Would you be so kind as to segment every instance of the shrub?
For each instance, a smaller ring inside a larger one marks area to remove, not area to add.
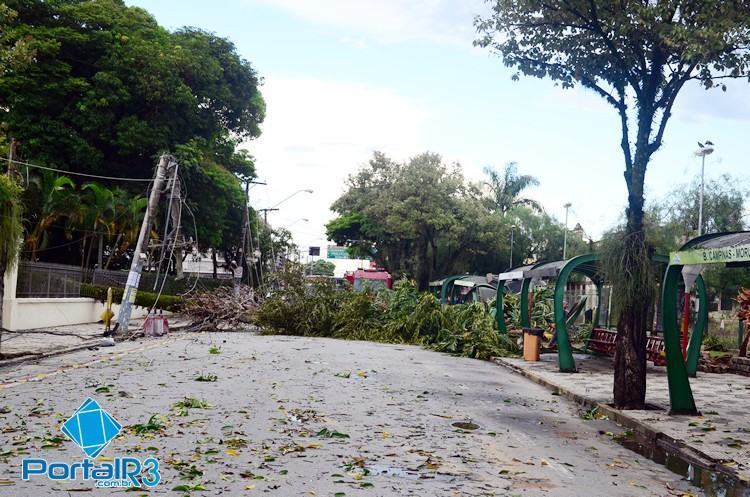
[[[138,291],[136,295],[135,305],[149,308],[153,307],[156,301],[155,308],[170,311],[179,311],[184,301],[182,297],[161,294],[157,302],[157,294],[148,292]],[[88,297],[105,303],[107,299],[107,291],[109,287],[101,285],[81,284],[80,293],[81,297]],[[113,303],[121,303],[124,290],[121,288],[113,288]]]
[[[736,342],[730,338],[721,336],[714,334],[710,334],[704,338],[703,345],[704,350],[709,351],[713,351],[724,352],[735,349]]]

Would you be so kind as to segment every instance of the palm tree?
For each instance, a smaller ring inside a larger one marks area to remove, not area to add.
[[[84,229],[83,250],[85,257],[82,261],[83,267],[89,267],[91,253],[93,246],[93,238],[97,237],[99,254],[98,261],[101,266],[105,232],[108,240],[114,230],[115,210],[115,203],[113,191],[98,183],[92,182],[83,185],[81,189],[84,196],[82,200],[82,217]],[[88,240],[88,250],[85,249]],[[91,231],[87,231],[90,227]]]
[[[502,172],[492,167],[485,168],[484,171],[489,178],[484,184],[488,187],[490,195],[489,201],[490,207],[505,216],[507,212],[516,206],[523,205],[528,207],[535,211],[540,212],[543,210],[539,203],[531,199],[520,196],[524,191],[533,186],[537,186],[539,182],[536,178],[530,175],[518,175],[518,167],[516,162],[511,162],[506,164]]]
[[[64,218],[68,218],[78,205],[78,198],[75,192],[75,185],[69,177],[57,175],[50,171],[43,170],[37,175],[31,177],[27,191],[30,206],[29,213],[30,228],[25,242],[27,247],[31,252],[31,261],[36,259],[38,251],[47,246],[49,229],[58,221]]]
[[[146,210],[148,202],[147,198],[140,195],[133,196],[123,189],[118,188],[113,191],[115,215],[112,231],[117,233],[117,237],[114,242],[110,246],[108,257],[103,269],[108,269],[115,254],[127,252],[128,248],[136,243],[139,233],[144,211]]]

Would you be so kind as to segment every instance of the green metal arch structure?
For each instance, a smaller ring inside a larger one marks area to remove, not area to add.
[[[474,286],[470,291],[472,295],[472,301],[474,302],[481,301],[481,297],[479,293],[479,289],[489,289],[496,292],[496,287],[488,283],[479,283]]]
[[[569,259],[560,270],[555,285],[554,311],[558,348],[558,364],[561,372],[576,372],[576,367],[572,352],[564,308],[564,302],[565,292],[570,275],[576,273],[586,276],[595,284],[597,291],[597,301],[596,312],[592,322],[598,323],[601,304],[602,290],[602,281],[598,269],[599,256],[595,254],[586,254]]]
[[[440,294],[440,304],[447,304],[448,294],[449,287],[451,290],[451,298],[452,296],[453,282],[457,280],[461,279],[467,276],[466,272],[465,274],[455,275],[445,278],[442,282]]]
[[[669,265],[665,274],[662,290],[662,312],[664,324],[664,335],[671,414],[698,414],[688,377],[695,375],[699,358],[702,336],[707,320],[707,302],[705,285],[701,277],[696,279],[696,288],[700,301],[699,313],[694,326],[685,362],[682,357],[677,310],[677,294],[683,268],[688,265],[724,264],[728,267],[743,267],[750,266],[750,232],[733,232],[704,235],[691,240],[670,255]]]

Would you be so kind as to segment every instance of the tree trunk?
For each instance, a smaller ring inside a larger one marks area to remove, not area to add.
[[[615,406],[620,409],[643,409],[645,405],[646,387],[646,330],[648,326],[649,312],[649,298],[626,298],[623,302],[618,319],[614,366],[614,388],[613,392]],[[640,254],[644,252],[637,245],[645,244],[645,238],[642,231],[627,237],[624,249],[631,253]],[[628,265],[623,269],[629,271],[640,272],[635,266],[642,263],[635,257],[624,258]]]
[[[635,158],[632,165],[624,174],[628,188],[627,226],[623,245],[620,271],[625,277],[619,282],[621,295],[615,352],[613,393],[615,407],[622,409],[641,409],[645,408],[646,384],[646,332],[648,325],[649,309],[652,292],[650,286],[642,288],[645,279],[637,277],[649,273],[650,261],[646,238],[643,230],[644,182],[646,168],[651,154],[647,152],[650,123],[647,127],[641,116]]]
[[[6,270],[6,265],[0,261],[0,359],[3,357],[2,352],[2,332],[4,328],[3,325],[3,310],[4,288],[4,278]]]
[[[429,285],[430,263],[428,256],[428,244],[423,240],[418,241],[417,264],[417,283],[419,291],[426,291]]]
[[[215,249],[211,249],[212,251],[212,257],[213,279],[217,279],[218,277],[217,269],[218,265],[216,251]]]
[[[111,247],[110,253],[107,259],[107,261],[103,269],[109,269],[110,265],[110,264],[115,253],[118,249],[120,241],[122,237],[122,233],[120,233],[115,241],[115,242]]]
[[[747,356],[748,344],[749,346],[750,340],[750,324],[746,325],[747,329],[745,336],[740,346],[738,355],[743,358]],[[1,318],[1,313],[0,316]]]

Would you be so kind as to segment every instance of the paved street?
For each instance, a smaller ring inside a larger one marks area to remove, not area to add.
[[[83,454],[73,442],[60,440],[59,427],[90,395],[126,428],[98,457],[101,462],[128,455],[139,458],[158,457],[163,481],[148,493],[93,489],[95,495],[152,495],[397,496],[553,495],[558,496],[649,496],[701,494],[668,470],[619,446],[610,437],[623,429],[608,421],[582,419],[576,406],[532,382],[491,363],[443,355],[413,347],[330,340],[220,333],[172,336],[93,351],[86,350],[3,371],[0,393],[0,495],[25,496],[61,495],[93,488],[93,482],[55,482],[39,476],[27,483],[19,480],[22,457],[42,457],[50,461],[80,462]]]

